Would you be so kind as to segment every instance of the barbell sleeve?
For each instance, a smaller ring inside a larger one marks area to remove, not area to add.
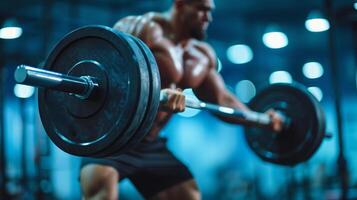
[[[17,83],[27,85],[55,90],[68,93],[73,94],[78,97],[83,99],[87,99],[99,86],[97,81],[94,77],[86,76],[77,77],[63,74],[24,65],[20,65],[16,68],[14,76]]]

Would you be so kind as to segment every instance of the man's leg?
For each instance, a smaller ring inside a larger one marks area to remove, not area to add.
[[[80,175],[80,179],[81,187],[84,199],[97,199],[114,200],[118,199],[118,187],[119,173],[112,167],[103,165],[95,164],[89,164],[84,166],[81,170]]]
[[[167,189],[160,192],[152,198],[149,199],[154,200],[180,200],[184,199],[187,200],[196,200],[201,199],[201,195],[198,188],[196,182],[192,179],[173,186]]]

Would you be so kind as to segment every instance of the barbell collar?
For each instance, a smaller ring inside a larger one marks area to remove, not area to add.
[[[99,88],[98,81],[93,77],[89,76],[85,76],[77,77],[63,74],[46,70],[36,68],[24,65],[19,65],[15,72],[15,79],[17,83],[27,85],[38,87],[43,87],[43,88],[55,90],[68,93],[82,99],[87,99],[93,94],[95,90]]]

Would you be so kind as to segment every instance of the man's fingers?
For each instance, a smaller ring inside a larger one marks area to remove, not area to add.
[[[265,113],[270,117],[271,121],[271,127],[272,127],[274,131],[278,132],[282,130],[283,125],[282,124],[282,120],[280,115],[272,109],[270,109]]]
[[[176,112],[180,112],[184,111],[185,105],[185,97],[181,92],[177,92],[174,94],[175,98],[174,96],[175,100],[175,110]]]
[[[179,106],[180,104],[179,112],[183,112],[185,109],[185,96],[181,94],[180,96],[179,94]]]
[[[181,89],[177,88],[179,89],[163,89],[163,92],[165,92],[167,96],[167,101],[162,103],[163,109],[164,109],[171,112],[183,112],[185,109],[185,97]]]

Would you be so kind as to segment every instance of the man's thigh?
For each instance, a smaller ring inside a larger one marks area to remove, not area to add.
[[[166,199],[175,200],[183,200],[181,199],[190,200],[196,200],[201,199],[201,195],[198,188],[196,181],[192,179],[190,180],[189,180],[173,186],[167,189],[160,192],[156,195],[153,197],[149,199],[154,200],[162,200]]]
[[[108,199],[116,199],[118,195],[117,187],[117,183],[119,180],[119,173],[112,167],[103,165],[95,164],[88,164],[90,165],[83,166],[80,173],[80,177],[81,189],[84,197],[87,199],[103,198]]]

